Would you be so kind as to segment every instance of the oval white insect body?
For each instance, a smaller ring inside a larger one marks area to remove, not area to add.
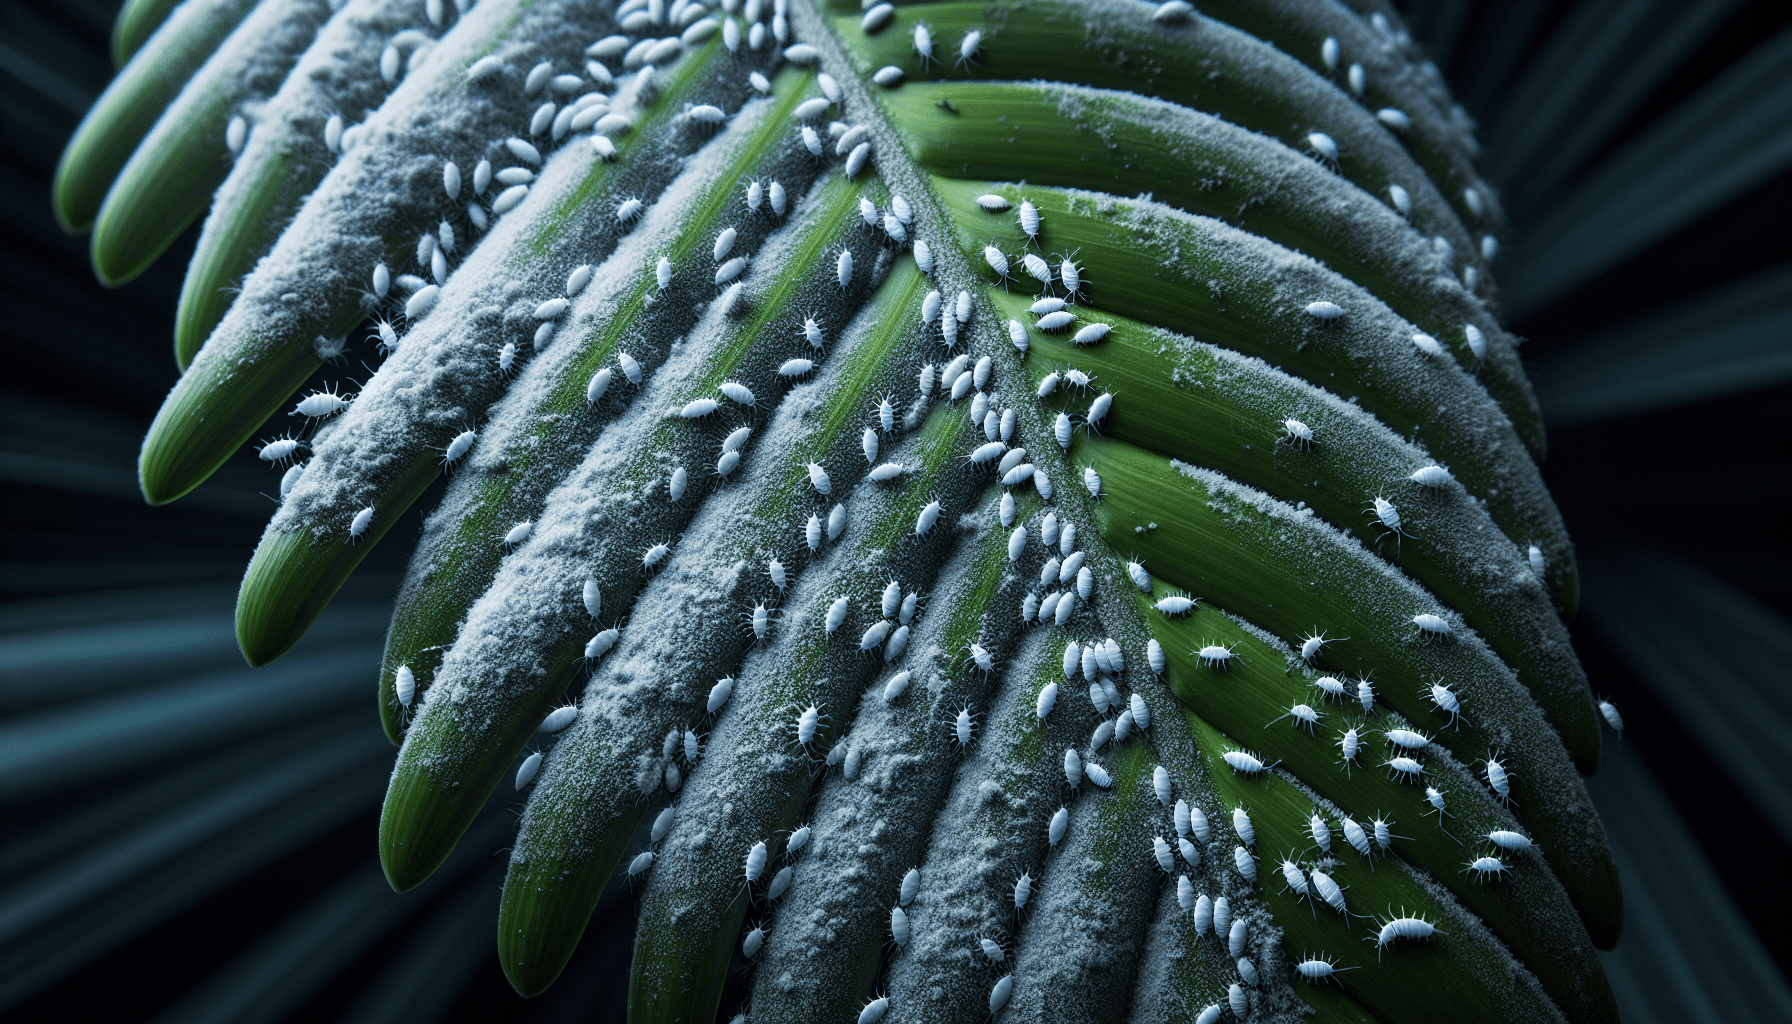
[[[1041,721],[1045,720],[1055,706],[1059,690],[1056,682],[1047,684],[1041,690],[1036,701],[1036,717]]]
[[[1412,335],[1411,339],[1416,348],[1423,354],[1436,358],[1443,358],[1446,354],[1441,345],[1431,336],[1422,333]]]
[[[1308,147],[1323,161],[1329,163],[1336,163],[1339,153],[1335,140],[1325,133],[1313,132],[1307,136]]]
[[[992,961],[998,963],[1005,962],[1005,954],[1000,945],[989,938],[979,938],[979,945],[983,953]]]
[[[1346,840],[1353,849],[1360,855],[1366,857],[1371,856],[1372,850],[1367,832],[1351,816],[1345,815],[1340,818],[1340,825]]]
[[[754,958],[763,947],[766,932],[763,926],[757,926],[747,934],[742,944],[742,954],[749,959]]]
[[[1238,774],[1255,774],[1265,771],[1267,767],[1259,758],[1252,754],[1241,751],[1228,751],[1223,756],[1228,765]]]
[[[1491,758],[1486,761],[1484,768],[1484,775],[1488,784],[1503,801],[1510,799],[1510,779],[1508,771],[1497,758]]]
[[[1423,613],[1412,617],[1412,621],[1423,632],[1439,635],[1448,635],[1453,631],[1448,621],[1436,615],[1428,613]]]
[[[1316,320],[1325,321],[1336,320],[1344,314],[1343,308],[1334,303],[1327,301],[1317,301],[1307,305],[1305,309],[1308,314]]]
[[[627,869],[628,877],[634,877],[640,875],[651,867],[655,854],[651,851],[644,851],[632,859]]]
[[[536,776],[540,767],[542,756],[540,752],[534,752],[529,755],[518,768],[515,778],[515,790],[519,792],[530,784]]]
[[[588,660],[595,660],[601,657],[613,648],[619,637],[619,631],[613,627],[601,631],[592,637],[587,643],[584,649],[584,657]]]
[[[785,214],[787,207],[787,198],[786,191],[778,181],[772,181],[767,187],[767,199],[770,207],[775,215],[781,217]]]
[[[1531,848],[1533,844],[1529,837],[1515,831],[1503,830],[1495,830],[1486,834],[1485,838],[1501,848],[1510,851],[1523,851]]]
[[[1112,784],[1112,779],[1109,773],[1100,765],[1094,762],[1089,762],[1084,769],[1091,782],[1103,789],[1109,788]]]
[[[936,523],[941,513],[941,505],[936,499],[924,507],[918,516],[915,531],[917,536],[926,534]]]
[[[731,696],[734,683],[733,677],[727,677],[718,681],[711,689],[706,702],[706,709],[708,713],[713,714],[726,704]]]
[[[1016,911],[1023,910],[1029,901],[1033,890],[1032,881],[1029,874],[1023,872],[1022,876],[1016,881],[1013,892],[1013,900]]]
[[[867,652],[879,646],[890,634],[893,624],[887,620],[880,620],[867,629],[862,636],[859,648],[861,652]]]
[[[1228,951],[1230,955],[1236,958],[1242,955],[1248,941],[1248,927],[1243,919],[1232,921],[1227,933]]]
[[[1610,728],[1621,734],[1624,727],[1623,719],[1617,708],[1610,701],[1602,700],[1598,702],[1598,710]]]
[[[578,715],[578,708],[574,705],[566,705],[554,709],[547,714],[538,728],[538,731],[551,734],[562,731],[571,725]]]
[[[1173,872],[1174,868],[1173,852],[1169,844],[1160,836],[1153,836],[1153,853],[1160,869],[1167,874]]]
[[[1067,310],[1057,310],[1041,317],[1034,325],[1037,329],[1049,333],[1063,330],[1075,322],[1076,316]]]
[[[850,599],[846,596],[841,596],[831,603],[825,618],[824,631],[831,636],[843,623],[850,604]]]
[[[1477,875],[1479,880],[1484,881],[1490,876],[1502,876],[1509,870],[1499,858],[1492,856],[1482,856],[1476,858],[1465,868],[1465,872]]]
[[[1091,496],[1099,500],[1102,494],[1102,479],[1098,472],[1092,467],[1085,467],[1083,477],[1084,483]]]
[[[727,477],[737,468],[742,457],[738,450],[729,449],[724,451],[718,458],[715,467],[716,476]]]
[[[1179,616],[1188,614],[1195,607],[1196,601],[1185,596],[1175,595],[1168,595],[1155,602],[1154,607],[1159,613],[1169,616]]]
[[[988,1002],[989,1011],[992,1016],[1000,1013],[1005,1008],[1012,994],[1013,980],[1013,975],[1006,975],[997,981],[991,990]]]
[[[1376,943],[1378,950],[1393,942],[1403,940],[1425,940],[1440,933],[1433,923],[1417,917],[1402,916],[1390,919],[1382,924],[1376,936]]]
[[[1062,839],[1067,829],[1068,821],[1068,812],[1066,808],[1061,806],[1051,817],[1048,827],[1048,845],[1055,847]]]
[[[503,544],[510,547],[518,546],[528,539],[532,531],[533,523],[527,519],[516,524],[508,531],[503,539]]]
[[[1032,253],[1023,253],[1022,258],[1023,267],[1027,274],[1037,280],[1043,285],[1049,285],[1053,278],[1053,273],[1049,264],[1041,257]]]
[[[1103,340],[1111,330],[1112,325],[1105,323],[1091,323],[1078,330],[1073,337],[1073,343],[1080,345],[1089,345]]]
[[[904,876],[900,884],[899,905],[905,907],[911,903],[918,892],[921,879],[920,873],[917,868],[911,867]]]
[[[1090,749],[1097,752],[1112,739],[1116,731],[1116,722],[1112,720],[1103,720],[1096,727],[1090,741]]]
[[[1227,897],[1221,896],[1213,901],[1211,924],[1216,938],[1229,934],[1232,917],[1229,901]]]
[[[898,947],[906,946],[910,936],[910,927],[907,915],[899,905],[891,908],[890,917],[890,923],[892,938]]]
[[[1213,902],[1204,892],[1196,899],[1193,911],[1193,925],[1197,935],[1204,935],[1211,930],[1213,922],[1214,906]]]
[[[984,246],[983,253],[984,259],[988,265],[999,277],[1006,278],[1009,272],[1009,261],[1006,255],[999,249],[992,245]]]
[[[1065,776],[1070,787],[1075,788],[1079,786],[1084,774],[1084,764],[1078,752],[1073,748],[1067,748],[1064,753],[1063,764]]]

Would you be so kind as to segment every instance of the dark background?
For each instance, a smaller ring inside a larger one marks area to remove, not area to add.
[[[1783,1],[1504,3],[1405,3],[1408,22],[1480,125],[1487,172],[1505,195],[1514,235],[1495,266],[1553,429],[1545,475],[1584,556],[1585,601],[1574,635],[1596,690],[1624,711],[1622,750],[1594,787],[1609,823],[1622,807],[1654,807],[1623,856],[1633,929],[1617,957],[1637,957],[1638,900],[1713,878],[1712,899],[1731,896],[1738,940],[1787,970],[1782,867],[1788,862],[1792,580],[1787,548],[1792,352],[1792,97],[1792,44],[1792,6]],[[370,721],[358,678],[343,692],[302,680],[195,714],[185,740],[168,730],[94,755],[72,743],[38,782],[1,792],[0,912],[57,877],[82,894],[30,932],[0,932],[0,971],[20,986],[0,997],[7,1019],[222,1019],[594,1020],[620,1013],[633,910],[621,886],[611,892],[567,976],[541,1000],[518,1001],[491,957],[491,927],[513,807],[498,802],[468,855],[414,895],[385,892],[371,852],[389,747],[346,748],[333,768],[211,831],[195,824],[160,855],[138,849],[188,794],[242,780]],[[103,291],[88,269],[85,240],[63,236],[49,214],[49,181],[64,141],[108,80],[112,0],[0,1],[0,323],[7,367],[0,390],[0,646],[0,749],[26,725],[119,712],[130,687],[245,677],[228,638],[234,588],[270,510],[275,478],[245,453],[182,503],[152,510],[135,495],[135,447],[175,375],[170,346],[176,297],[196,230],[129,287]],[[300,655],[324,674],[332,657],[376,658],[405,547],[379,546]],[[146,621],[151,649],[83,682],[94,704],[28,686],[79,662],[82,645]],[[1767,962],[1711,948],[1683,965],[1714,987],[1785,985]],[[1749,60],[1769,60],[1768,81],[1682,126],[1677,145],[1648,149]],[[55,870],[112,847],[137,851],[136,869],[86,883]],[[1674,365],[1724,368],[1720,382],[1681,390]],[[1615,978],[1656,974],[1666,960],[1607,961]],[[353,361],[321,373],[322,381],[361,379],[369,372]],[[284,713],[262,703],[316,691]],[[1715,180],[1715,196],[1687,198]]]

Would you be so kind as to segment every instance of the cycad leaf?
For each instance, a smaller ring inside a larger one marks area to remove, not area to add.
[[[379,712],[400,749],[380,826],[381,864],[401,891],[436,872],[501,785],[527,791],[499,916],[499,959],[519,992],[540,993],[561,973],[619,864],[641,890],[629,1012],[639,1020],[710,1019],[744,941],[753,1019],[850,1020],[883,991],[888,1019],[1200,1019],[1209,1005],[1346,1020],[1425,1020],[1447,1001],[1463,1019],[1613,1019],[1595,947],[1615,943],[1623,913],[1614,864],[1577,773],[1600,760],[1596,712],[1555,610],[1576,605],[1574,551],[1537,472],[1542,430],[1487,270],[1502,218],[1446,97],[1385,20],[1326,4],[1039,3],[696,7],[485,0],[449,25],[403,28],[400,8],[361,0],[339,10],[283,87],[216,203],[189,283],[178,348],[199,353],[146,439],[141,479],[152,501],[185,494],[258,429],[364,314],[380,317],[386,359],[350,403],[318,394],[293,409],[311,423],[240,593],[238,639],[257,665],[282,656],[445,465],[452,476],[401,590],[379,676]],[[381,39],[439,28],[390,93],[366,68]],[[317,138],[330,104],[352,95],[378,104],[335,155]],[[1194,894],[1225,899],[1242,932],[1199,936]],[[1319,886],[1320,870],[1348,890],[1306,906],[1283,883]],[[355,71],[322,84],[326,44],[359,55]],[[1205,811],[1212,833],[1178,836],[1175,800]],[[1400,913],[1428,937],[1364,943]],[[1257,824],[1254,842],[1227,829],[1234,806]],[[214,296],[260,257],[227,310]],[[912,866],[923,884],[904,909],[899,881]]]

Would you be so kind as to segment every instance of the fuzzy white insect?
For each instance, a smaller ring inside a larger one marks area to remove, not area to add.
[[[1093,733],[1089,744],[1092,751],[1098,751],[1113,739],[1116,729],[1116,722],[1112,720],[1104,720],[1098,724]]]
[[[1362,96],[1366,88],[1366,75],[1363,65],[1359,63],[1352,63],[1347,72],[1347,82],[1352,93],[1358,97]]]
[[[1228,765],[1238,774],[1256,774],[1265,771],[1274,765],[1265,765],[1256,755],[1242,751],[1228,751],[1222,756]]]
[[[540,732],[551,734],[559,733],[569,727],[578,716],[578,708],[571,704],[555,708],[546,715],[538,728]]]
[[[1083,482],[1091,497],[1098,500],[1103,496],[1102,479],[1099,473],[1092,467],[1085,467],[1083,474]]]
[[[715,474],[720,477],[727,477],[737,468],[741,460],[741,453],[737,450],[728,449],[722,452],[715,465]]]
[[[798,745],[806,749],[814,742],[820,718],[820,714],[817,706],[812,704],[802,710],[798,715],[795,721],[795,728]]]
[[[1041,624],[1047,624],[1055,621],[1056,608],[1064,596],[1056,592],[1051,592],[1041,599],[1038,610],[1038,617]]]
[[[999,1014],[1005,1007],[1009,1001],[1012,994],[1013,982],[1013,974],[1000,978],[992,987],[988,1001],[989,1012],[992,1017]]]
[[[939,501],[933,500],[926,505],[918,515],[915,530],[915,535],[919,536],[927,534],[937,522],[941,514],[942,509]]]
[[[1172,873],[1175,869],[1174,856],[1171,846],[1160,836],[1154,836],[1152,841],[1155,860],[1162,871],[1166,874]]]
[[[1533,843],[1530,838],[1518,832],[1507,830],[1494,830],[1486,834],[1485,838],[1504,850],[1514,852],[1521,852],[1532,848]]]
[[[669,545],[661,542],[652,546],[643,554],[642,561],[644,567],[651,570],[661,563],[670,553]]]
[[[1021,256],[1023,268],[1028,275],[1039,281],[1041,285],[1049,287],[1053,279],[1053,273],[1049,264],[1041,257],[1032,253],[1025,253]]]
[[[652,851],[644,851],[632,859],[627,869],[627,875],[632,878],[641,874],[650,868],[655,856]]]
[[[1196,900],[1192,914],[1193,918],[1193,925],[1197,936],[1204,935],[1212,929],[1214,910],[1214,903],[1204,892]]]
[[[1344,315],[1344,309],[1335,303],[1321,300],[1310,303],[1305,307],[1305,311],[1313,318],[1322,322],[1328,322],[1336,320]]]
[[[1150,723],[1150,713],[1149,708],[1141,694],[1134,692],[1129,696],[1129,704],[1130,712],[1137,727],[1142,730],[1148,730]]]
[[[954,65],[968,65],[974,63],[981,46],[982,32],[977,29],[971,29],[964,34],[959,47],[959,56]]]
[[[1599,712],[1609,727],[1621,735],[1624,728],[1624,721],[1618,709],[1610,702],[1606,700],[1600,700],[1597,705]],[[1537,550],[1533,546],[1533,551]]]
[[[900,657],[906,646],[910,631],[908,625],[900,625],[894,631],[885,647],[884,662],[888,664],[892,663]]]
[[[1443,933],[1431,922],[1420,917],[1406,916],[1403,907],[1402,916],[1396,917],[1391,916],[1381,924],[1373,939],[1367,940],[1375,942],[1378,953],[1390,943],[1405,940],[1424,940]]]
[[[1503,802],[1511,803],[1510,788],[1510,773],[1499,758],[1495,756],[1487,759],[1484,764],[1483,775],[1489,786]]]
[[[1234,831],[1245,846],[1255,846],[1255,832],[1253,823],[1247,811],[1241,805],[1234,808],[1232,812],[1232,820]]]
[[[1204,667],[1219,669],[1228,668],[1232,660],[1240,658],[1232,648],[1237,645],[1225,646],[1214,644],[1208,644],[1196,651],[1200,664]]]
[[[1391,848],[1392,839],[1397,838],[1407,839],[1411,837],[1397,836],[1391,832],[1392,822],[1378,817],[1371,822],[1371,832],[1377,846],[1385,851]]]
[[[1467,864],[1464,870],[1464,874],[1474,874],[1478,881],[1485,881],[1490,876],[1499,877],[1511,871],[1497,856],[1486,855],[1475,858]]]
[[[1085,765],[1084,770],[1090,781],[1100,788],[1107,789],[1112,785],[1112,779],[1109,773],[1099,764],[1092,761]]]
[[[1320,712],[1305,703],[1297,703],[1290,707],[1287,713],[1265,725],[1266,729],[1285,718],[1291,719],[1294,727],[1306,729],[1311,736],[1315,727],[1324,714]]]
[[[519,546],[527,540],[532,533],[533,525],[531,521],[525,520],[515,524],[505,535],[502,542],[505,547],[514,548]]]
[[[876,206],[867,198],[861,197],[859,201],[860,214],[867,227],[877,227],[880,223],[880,218]],[[863,126],[858,126],[842,137],[842,143],[853,136],[853,132],[862,132]]]
[[[401,708],[409,708],[415,696],[416,682],[414,673],[408,666],[401,664],[395,672],[394,677],[394,697]]]
[[[1445,350],[1435,339],[1425,334],[1420,333],[1412,335],[1411,339],[1416,348],[1422,353],[1428,356],[1441,359],[1446,356]]]
[[[1071,257],[1067,256],[1062,259],[1059,269],[1059,277],[1065,288],[1067,299],[1075,299],[1079,293],[1081,281],[1080,271]]]
[[[931,34],[927,26],[923,24],[917,24],[914,28],[912,34],[912,46],[921,59],[924,68],[933,57],[933,44]]]
[[[1186,0],[1166,0],[1156,6],[1152,16],[1154,21],[1160,24],[1177,24],[1188,21],[1195,12],[1195,7]]]
[[[584,656],[587,661],[594,661],[600,658],[614,647],[619,638],[619,632],[615,627],[601,631],[593,636],[587,643],[584,649]]]
[[[725,677],[717,682],[711,689],[708,695],[706,703],[706,709],[708,713],[713,714],[726,704],[732,693],[734,682],[733,677]]]
[[[1074,314],[1066,310],[1056,310],[1042,316],[1035,324],[1035,328],[1048,333],[1064,330],[1074,323],[1076,318]]]
[[[1013,891],[1013,901],[1016,911],[1023,910],[1031,898],[1033,891],[1033,884],[1028,873],[1024,872],[1016,882]]]
[[[1226,896],[1220,896],[1214,901],[1211,922],[1216,939],[1229,933],[1232,916],[1229,900]]]
[[[1229,955],[1236,958],[1242,955],[1248,943],[1248,926],[1243,919],[1233,920],[1228,930],[1227,939]]]
[[[860,142],[848,155],[843,165],[843,172],[849,179],[857,176],[864,168],[868,160],[871,150],[871,142]]]
[[[1168,595],[1155,602],[1154,607],[1161,614],[1173,617],[1185,615],[1192,611],[1196,604],[1196,599],[1180,595]]]
[[[757,926],[747,934],[741,946],[743,954],[747,959],[752,959],[762,950],[766,934],[764,926]]]
[[[364,534],[371,524],[374,514],[374,509],[369,505],[354,514],[349,525],[348,534],[351,541],[358,539]]]
[[[1048,845],[1054,847],[1063,839],[1068,823],[1068,810],[1062,806],[1052,815],[1048,825]]]
[[[258,451],[258,456],[261,460],[278,464],[293,457],[304,444],[301,440],[290,438],[283,438],[264,444]]]

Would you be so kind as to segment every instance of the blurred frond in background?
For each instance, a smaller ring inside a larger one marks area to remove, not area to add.
[[[0,315],[8,371],[0,387],[0,479],[5,482],[0,597],[0,1008],[9,1019],[195,1020],[604,1020],[620,1014],[634,910],[624,887],[613,887],[564,982],[540,1001],[518,1001],[497,968],[490,931],[514,809],[496,798],[447,866],[421,889],[399,897],[388,889],[373,854],[374,825],[392,753],[367,709],[403,548],[381,547],[294,654],[259,672],[243,666],[231,625],[237,578],[271,510],[275,478],[245,455],[179,504],[152,510],[137,495],[136,447],[175,371],[168,342],[190,237],[127,289],[103,292],[88,267],[85,241],[58,232],[46,198],[57,154],[108,78],[113,0],[0,1]],[[1606,964],[1627,1022],[1792,1020],[1778,875],[1792,843],[1792,563],[1783,534],[1792,495],[1792,248],[1792,7],[1769,0],[1409,0],[1401,9],[1479,126],[1485,171],[1502,189],[1514,236],[1495,269],[1553,432],[1546,477],[1580,547],[1585,595],[1575,633],[1596,692],[1620,706],[1627,726],[1592,786],[1624,874],[1629,927]],[[326,369],[319,381],[362,375],[350,366]]]

